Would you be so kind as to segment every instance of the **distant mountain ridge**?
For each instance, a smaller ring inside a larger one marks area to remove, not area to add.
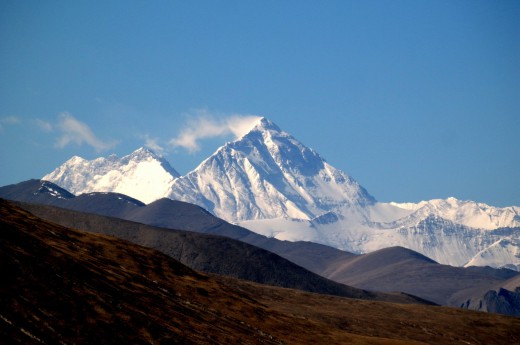
[[[400,247],[389,247],[365,254],[345,259],[331,266],[322,274],[330,279],[349,285],[367,289],[374,289],[380,291],[401,291],[422,297],[439,304],[459,307],[471,296],[477,291],[486,291],[495,287],[508,284],[508,278],[512,282],[519,282],[520,273],[506,269],[493,269],[489,267],[472,267],[466,268],[441,265],[430,259],[416,252]],[[520,308],[520,302],[515,305]]]
[[[352,178],[329,164],[317,153],[265,118],[260,118],[244,136],[221,147],[194,170],[180,177],[158,156],[146,149],[141,149],[121,159],[101,158],[91,161],[74,158],[44,177],[76,194],[106,191],[123,193],[146,203],[165,197],[197,204],[219,217],[269,237],[292,241],[310,241],[357,253],[364,253],[390,246],[402,246],[421,253],[440,263],[461,266],[474,264],[498,267],[506,266],[520,271],[520,206],[500,208],[471,201],[462,201],[454,198],[431,200],[418,203],[380,203]],[[512,245],[496,246],[503,240]]]
[[[516,227],[520,226],[520,207],[513,206],[501,208],[494,207],[481,203],[470,201],[464,201],[452,197],[445,199],[435,199],[427,201],[422,201],[418,203],[389,203],[404,209],[408,209],[421,214],[436,214],[451,221],[471,227],[489,230],[505,227]]]

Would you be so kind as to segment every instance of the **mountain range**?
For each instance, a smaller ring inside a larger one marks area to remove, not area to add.
[[[244,136],[221,147],[195,169],[181,177],[164,159],[147,149],[141,148],[125,157],[98,158],[90,161],[75,156],[42,178],[57,184],[75,194],[95,192],[119,192],[146,203],[165,197],[195,204],[221,218],[266,236],[288,241],[311,241],[355,253],[368,253],[385,247],[400,246],[414,250],[440,263],[456,266],[487,266],[520,269],[520,208],[515,206],[500,208],[472,201],[464,201],[453,198],[429,200],[418,203],[380,203],[351,177],[327,163],[322,157],[266,118],[260,118]]]
[[[260,235],[220,219],[196,205],[164,198],[147,205],[125,195],[107,192],[89,193],[76,196],[48,181],[31,180],[9,186],[0,187],[0,196],[21,202],[19,206],[44,219],[66,226],[90,232],[108,234],[156,249],[178,260],[192,268],[206,272],[227,275],[266,284],[303,289],[303,290],[361,298],[372,298],[399,301],[413,301],[412,295],[443,305],[509,313],[514,316],[520,305],[520,301],[502,298],[506,293],[515,295],[514,279],[519,276],[518,272],[506,269],[495,269],[488,267],[454,267],[440,264],[414,251],[400,247],[390,247],[362,255],[358,255],[311,242],[298,242],[282,241]],[[393,295],[377,294],[358,291],[319,278],[304,269],[343,284],[373,291],[383,291]],[[501,293],[494,302],[480,303],[480,299],[494,297],[493,293]],[[236,239],[256,247],[237,243]],[[407,294],[395,295],[397,291]]]

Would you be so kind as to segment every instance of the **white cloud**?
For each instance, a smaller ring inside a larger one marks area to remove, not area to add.
[[[0,131],[1,133],[4,129],[5,125],[11,125],[20,124],[21,122],[21,121],[18,117],[14,116],[6,116],[8,117],[4,117],[0,118]]]
[[[57,126],[62,133],[56,142],[56,147],[63,148],[72,143],[79,145],[85,144],[89,145],[98,151],[102,151],[113,147],[116,143],[111,143],[105,142],[96,137],[88,125],[76,119],[68,113],[60,114]]]
[[[151,138],[147,135],[144,136],[145,142],[144,146],[154,151],[155,153],[160,154],[162,155],[165,151],[164,147],[163,147],[158,143],[158,139],[154,138]]]
[[[234,135],[236,140],[247,133],[261,117],[252,115],[242,115],[236,114],[217,117],[208,113],[207,111],[197,111],[197,114],[190,118],[178,136],[170,140],[169,144],[175,147],[181,147],[186,149],[190,152],[195,152],[200,150],[199,140]]]
[[[5,124],[20,124],[21,122],[21,121],[18,117],[14,116],[8,116],[6,117],[0,118],[0,123]]]
[[[53,130],[53,125],[50,123],[46,121],[39,119],[35,119],[34,121],[39,128],[46,132],[52,132]]]

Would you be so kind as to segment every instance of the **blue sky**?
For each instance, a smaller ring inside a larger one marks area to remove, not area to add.
[[[452,196],[499,206],[520,205],[520,1],[382,1],[0,1],[0,186],[42,176],[76,154],[89,159],[114,153],[122,156],[146,144],[159,150],[181,174],[188,172],[225,142],[234,139],[232,134],[200,140],[198,151],[172,145],[188,126],[202,118],[220,123],[250,115],[265,116],[321,154],[328,162],[350,174],[380,201],[415,201]]]

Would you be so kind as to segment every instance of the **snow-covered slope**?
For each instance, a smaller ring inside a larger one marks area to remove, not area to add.
[[[469,261],[475,265],[486,265],[494,267],[500,267],[517,262],[520,258],[513,260],[514,254],[507,256],[503,253],[488,255],[486,261],[470,261],[480,253],[486,252],[498,241],[505,237],[518,239],[515,243],[507,248],[511,251],[518,250],[520,246],[520,228],[508,229],[508,232],[477,229],[453,222],[432,214],[424,218],[417,217],[413,214],[395,222],[385,223],[366,223],[359,219],[360,216],[348,211],[338,215],[336,220],[328,223],[283,218],[245,221],[238,222],[239,225],[261,234],[283,240],[295,241],[300,240],[315,242],[331,246],[354,253],[367,253],[387,247],[400,246],[419,252],[440,263],[456,266],[464,266]]]
[[[490,230],[502,227],[520,227],[520,207],[511,207],[499,208],[472,201],[466,201],[458,200],[455,198],[451,197],[447,199],[437,199],[416,203],[390,203],[393,205],[408,210],[424,214],[434,214],[457,223],[466,225],[471,227]]]
[[[310,220],[327,212],[347,207],[362,207],[373,204],[375,200],[355,181],[347,175],[328,164],[319,154],[303,145],[293,137],[279,128],[269,120],[262,118],[256,124],[251,131],[241,138],[225,145],[191,172],[175,181],[168,197],[201,205],[221,218],[232,221],[285,217]]]
[[[520,238],[518,237],[511,237],[501,238],[491,245],[477,254],[465,265],[466,267],[473,266],[485,266],[504,267],[520,271]]]
[[[344,208],[311,220],[302,220],[283,218],[239,221],[239,225],[261,234],[283,240],[296,241],[300,240],[316,242],[356,253],[366,253],[392,246],[401,246],[421,253],[440,263],[456,266],[470,265],[512,268],[520,271],[520,227],[514,227],[491,229],[475,228],[459,222],[444,218],[434,210],[428,213],[422,208],[415,210],[404,210],[388,203],[376,203],[357,210]],[[516,224],[513,220],[508,226]],[[467,214],[465,218],[471,220]]]
[[[42,179],[50,181],[68,190],[77,195],[92,192],[115,192],[125,194],[146,203],[154,201],[167,195],[172,184],[179,175],[166,160],[145,148],[140,148],[129,155],[119,158],[113,154],[107,158],[102,157],[92,160],[87,160],[77,156],[73,157]]]
[[[466,214],[457,221],[445,218],[445,214],[435,209],[425,208],[407,209],[398,207],[391,203],[374,203],[356,211],[345,208],[308,221],[284,218],[240,221],[238,224],[261,234],[283,240],[295,241],[299,240],[312,241],[356,253],[366,253],[392,246],[401,246],[421,253],[440,263],[456,266],[472,265],[510,268],[520,270],[520,228],[515,226],[516,220],[503,224],[510,227],[490,229],[470,227],[461,219],[472,225],[471,213]],[[508,212],[510,208],[502,209],[492,208],[497,212]]]

